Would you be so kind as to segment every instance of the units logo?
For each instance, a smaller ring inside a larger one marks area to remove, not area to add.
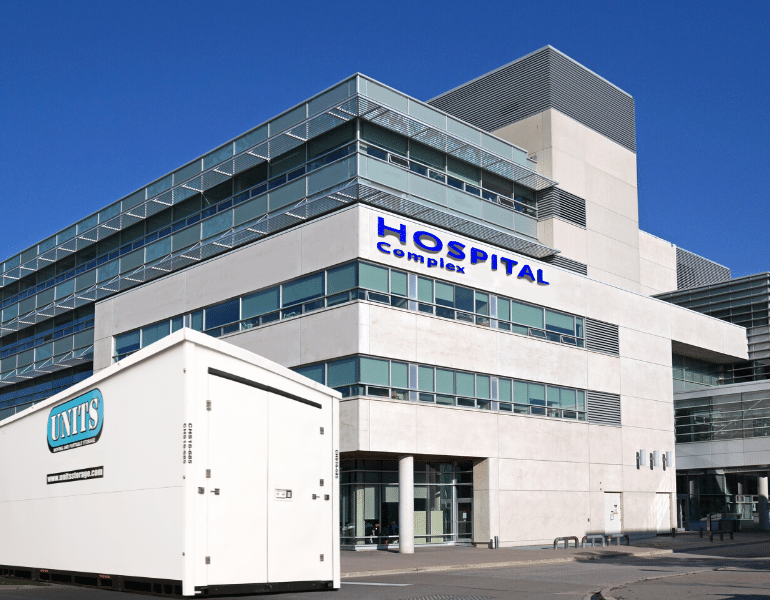
[[[54,453],[89,445],[97,442],[101,434],[103,425],[103,401],[102,394],[97,388],[53,408],[50,413],[47,425],[47,438],[49,450]]]

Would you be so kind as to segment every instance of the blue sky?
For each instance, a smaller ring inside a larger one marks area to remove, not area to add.
[[[634,96],[636,104],[640,227],[647,231],[732,268],[734,276],[769,270],[768,243],[770,169],[768,104],[770,85],[770,4],[766,2],[721,3],[713,2],[387,2],[135,2],[29,2],[4,4],[0,35],[0,259],[6,258],[359,70],[423,101],[545,45],[551,44]]]

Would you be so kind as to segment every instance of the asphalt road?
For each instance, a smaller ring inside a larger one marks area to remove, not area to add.
[[[280,595],[271,597],[282,600],[322,600],[326,598],[337,600],[487,600],[500,599],[533,600],[560,598],[582,598],[603,589],[614,598],[626,600],[697,598],[744,600],[770,597],[770,542],[725,548],[710,548],[693,552],[650,557],[626,557],[567,563],[406,574],[345,579],[340,591]],[[80,588],[52,587],[0,587],[0,600],[118,600],[122,598],[139,598],[135,595]]]

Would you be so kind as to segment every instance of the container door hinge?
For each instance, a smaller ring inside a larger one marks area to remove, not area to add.
[[[206,469],[206,478],[211,478],[211,469]]]
[[[323,562],[324,560],[324,554],[320,554],[320,561]]]
[[[206,556],[205,559],[205,564],[209,565],[211,561],[210,556]]]
[[[212,404],[211,400],[207,400],[206,403],[206,407],[207,411],[209,411],[211,410],[211,406]]]
[[[324,435],[325,431],[324,432],[324,427],[320,427],[320,434],[323,435]]]

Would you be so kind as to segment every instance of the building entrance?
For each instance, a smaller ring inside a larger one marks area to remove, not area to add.
[[[353,459],[341,461],[341,545],[346,546],[383,545],[398,544],[399,520],[398,461]],[[414,461],[414,544],[442,544],[472,541],[473,531],[472,463],[447,463]]]

